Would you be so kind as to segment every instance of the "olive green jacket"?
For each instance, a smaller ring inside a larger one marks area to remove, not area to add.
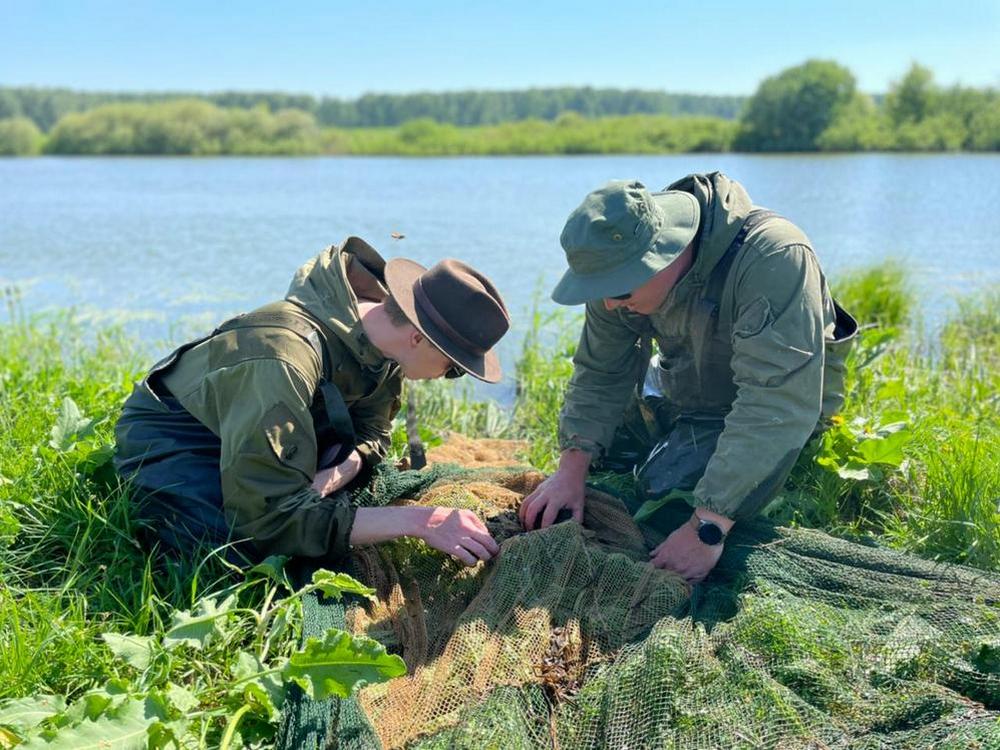
[[[656,341],[664,367],[665,394],[676,417],[684,414],[725,416],[725,427],[706,470],[693,493],[699,504],[732,518],[753,513],[760,508],[742,508],[742,503],[780,467],[789,467],[823,416],[830,416],[842,405],[844,357],[851,341],[837,342],[836,311],[823,274],[806,235],[790,222],[777,216],[752,229],[726,275],[714,333],[701,337],[703,294],[713,269],[726,252],[753,206],[745,188],[720,173],[689,176],[668,188],[692,192],[700,203],[702,220],[693,265],[671,291],[661,307],[649,316],[606,310],[601,299],[588,303],[571,379],[560,416],[560,444],[563,449],[577,447],[597,458],[606,450],[647,367],[651,341]]]
[[[220,438],[223,505],[236,535],[251,538],[263,552],[310,556],[339,555],[346,550],[354,511],[343,498],[323,498],[311,486],[321,459],[310,409],[323,373],[323,362],[309,341],[282,327],[253,327],[222,331],[185,352],[161,380],[184,408]],[[383,459],[390,444],[392,418],[399,409],[402,378],[398,365],[384,358],[365,336],[359,317],[358,298],[380,301],[386,297],[383,272],[385,262],[373,248],[354,236],[339,247],[330,247],[298,270],[286,295],[287,308],[317,327],[332,383],[342,395],[354,427],[359,453],[369,467]]]

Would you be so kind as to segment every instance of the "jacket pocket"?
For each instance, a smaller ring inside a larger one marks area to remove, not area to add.
[[[311,481],[316,472],[316,455],[317,451],[313,432],[301,422],[287,405],[279,403],[270,408],[263,417],[261,427],[274,458],[282,465],[300,472]]]
[[[780,386],[787,378],[807,365],[818,353],[801,348],[787,339],[780,328],[775,326],[768,301],[763,297],[746,308],[734,325],[733,345],[734,349],[734,379],[736,383],[747,382],[766,387]]]

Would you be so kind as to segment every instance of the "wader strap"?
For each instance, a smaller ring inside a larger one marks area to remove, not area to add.
[[[769,220],[780,215],[775,212],[765,209],[753,209],[748,215],[739,231],[731,244],[714,268],[706,285],[705,303],[713,306],[714,310],[712,314],[718,331],[720,318],[723,323],[722,328],[731,327],[732,307],[727,308],[728,313],[725,317],[721,316],[723,291],[730,271],[750,232]]]

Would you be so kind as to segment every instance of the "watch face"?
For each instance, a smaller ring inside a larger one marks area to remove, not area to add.
[[[712,522],[707,522],[703,521],[699,526],[698,531],[698,538],[705,544],[711,546],[717,545],[723,540],[724,536],[721,528],[716,524]]]

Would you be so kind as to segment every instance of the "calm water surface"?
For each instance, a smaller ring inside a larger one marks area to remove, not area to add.
[[[404,255],[427,264],[447,255],[467,260],[495,279],[515,316],[515,335],[507,338],[504,355],[508,366],[538,289],[544,305],[565,261],[557,240],[565,218],[588,191],[613,178],[638,178],[655,190],[688,173],[720,169],[744,183],[754,200],[794,220],[808,233],[829,276],[891,256],[909,264],[931,323],[945,315],[955,295],[1000,281],[1000,155],[934,155],[762,156],[698,154],[663,156],[405,159],[387,158],[103,158],[0,159],[0,286],[17,285],[27,311],[72,307],[97,323],[123,322],[147,340],[159,342],[209,328],[224,317],[281,297],[296,267],[326,246],[357,233],[387,256]]]

